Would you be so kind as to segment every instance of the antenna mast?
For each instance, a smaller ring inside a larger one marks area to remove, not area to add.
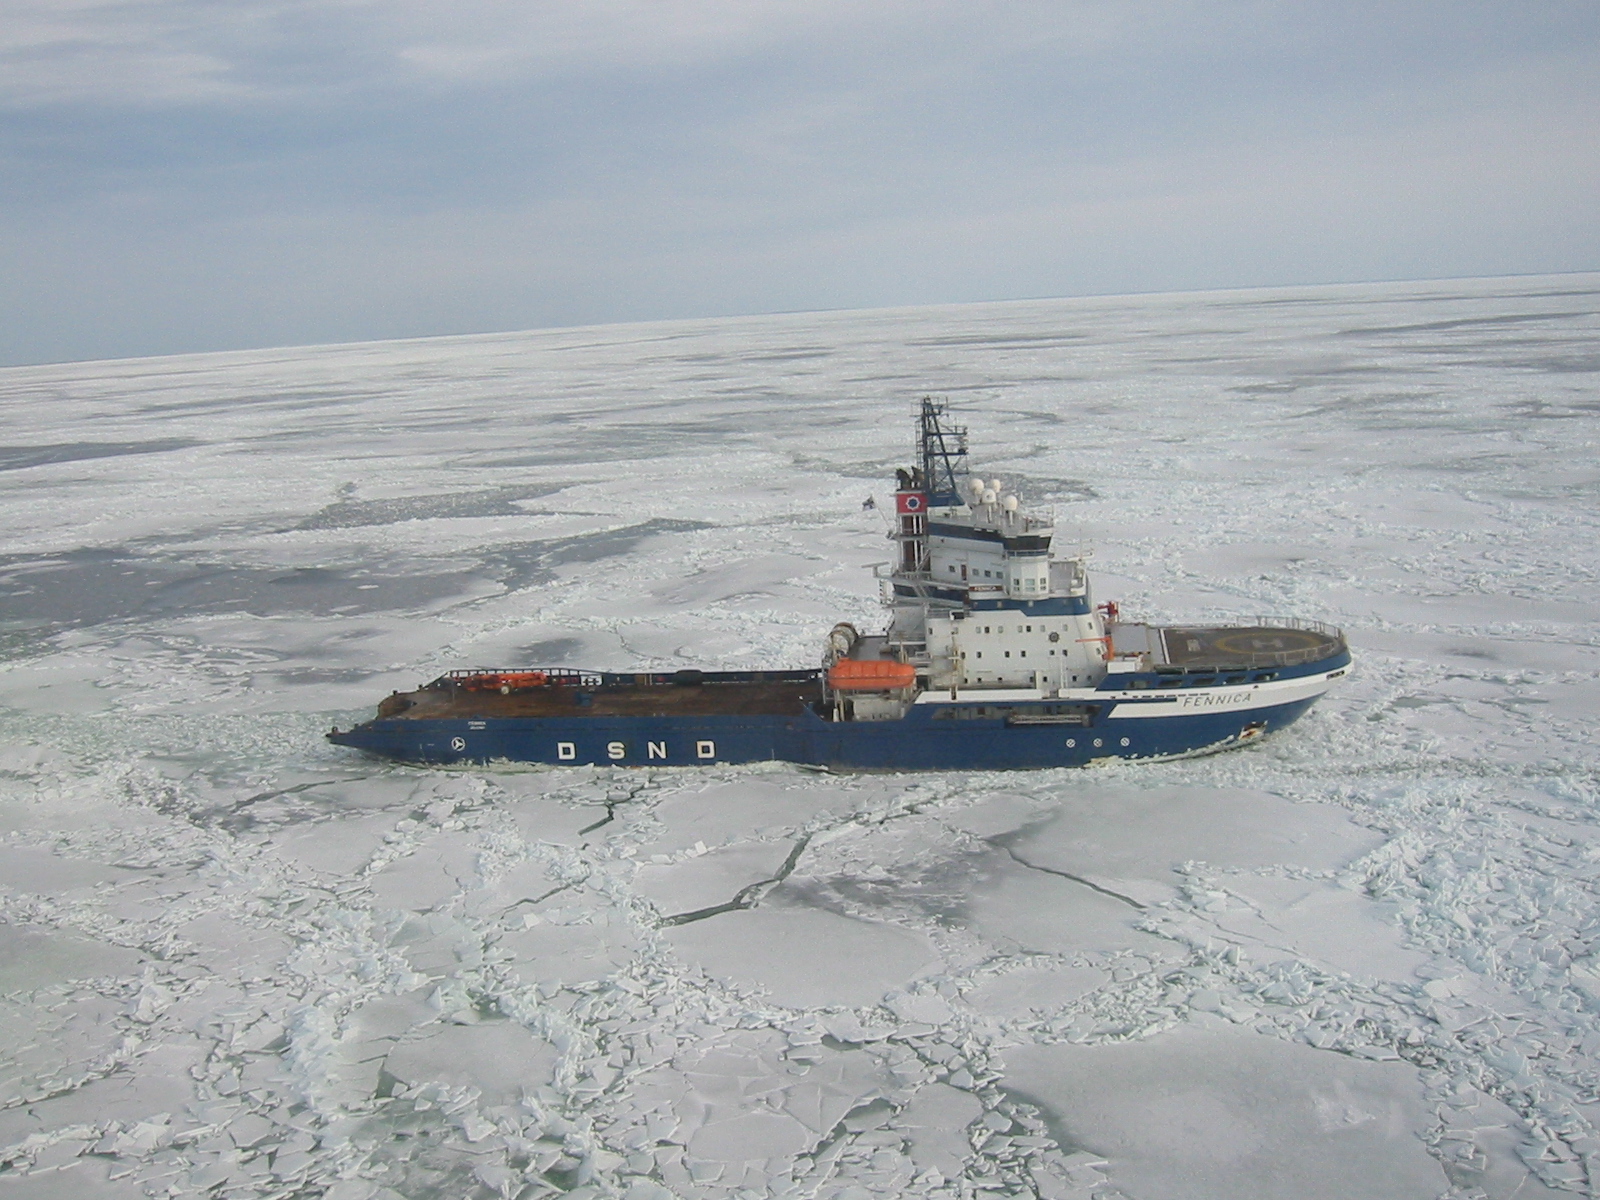
[[[936,401],[926,396],[921,399],[919,422],[919,451],[923,481],[930,506],[952,506],[961,504],[963,500],[958,481],[967,474],[967,432],[966,427],[942,424],[941,418],[948,414],[948,401]]]

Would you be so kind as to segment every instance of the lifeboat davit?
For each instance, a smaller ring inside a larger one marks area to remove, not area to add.
[[[861,660],[845,658],[838,661],[828,670],[828,684],[836,691],[884,691],[914,687],[916,672],[914,665],[888,660]]]

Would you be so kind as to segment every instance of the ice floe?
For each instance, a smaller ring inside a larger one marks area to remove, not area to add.
[[[7,370],[0,586],[0,1200],[206,1195],[223,1200],[761,1200],[1394,1196],[1478,1200],[1596,1193],[1600,1172],[1600,618],[1592,356],[1600,279],[1570,276],[775,317]],[[324,729],[446,668],[534,657],[589,667],[808,664],[833,621],[880,619],[867,565],[886,556],[881,515],[860,504],[905,457],[908,402],[926,390],[960,399],[986,461],[1094,545],[1100,593],[1155,621],[1287,612],[1343,625],[1358,655],[1353,678],[1286,734],[1213,759],[1012,775],[832,776],[789,768],[427,770],[358,759],[321,741]]]

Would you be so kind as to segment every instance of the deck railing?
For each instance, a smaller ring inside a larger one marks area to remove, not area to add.
[[[480,681],[494,691],[503,683],[514,691],[527,690],[528,686],[590,688],[715,684],[728,683],[807,683],[822,675],[818,669],[804,669],[711,671],[695,669],[646,672],[601,672],[563,668],[532,668],[518,667],[461,669],[449,671],[423,686],[425,690],[445,690],[467,688]],[[541,676],[544,682],[534,685],[529,676]]]

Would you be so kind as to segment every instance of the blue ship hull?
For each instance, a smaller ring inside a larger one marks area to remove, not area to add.
[[[332,741],[386,757],[426,764],[482,763],[499,760],[557,765],[682,766],[780,761],[844,771],[989,770],[1082,766],[1106,758],[1159,758],[1188,755],[1242,744],[1296,721],[1315,701],[1320,692],[1284,702],[1129,719],[1113,715],[1130,700],[1088,703],[1087,724],[1029,724],[1030,713],[1048,711],[1045,701],[1008,703],[1010,718],[947,720],[949,704],[916,704],[899,720],[831,721],[808,708],[786,715],[715,714],[631,716],[578,713],[560,716],[457,718],[383,717],[329,737]],[[1315,664],[1319,676],[1348,662],[1344,660]]]

